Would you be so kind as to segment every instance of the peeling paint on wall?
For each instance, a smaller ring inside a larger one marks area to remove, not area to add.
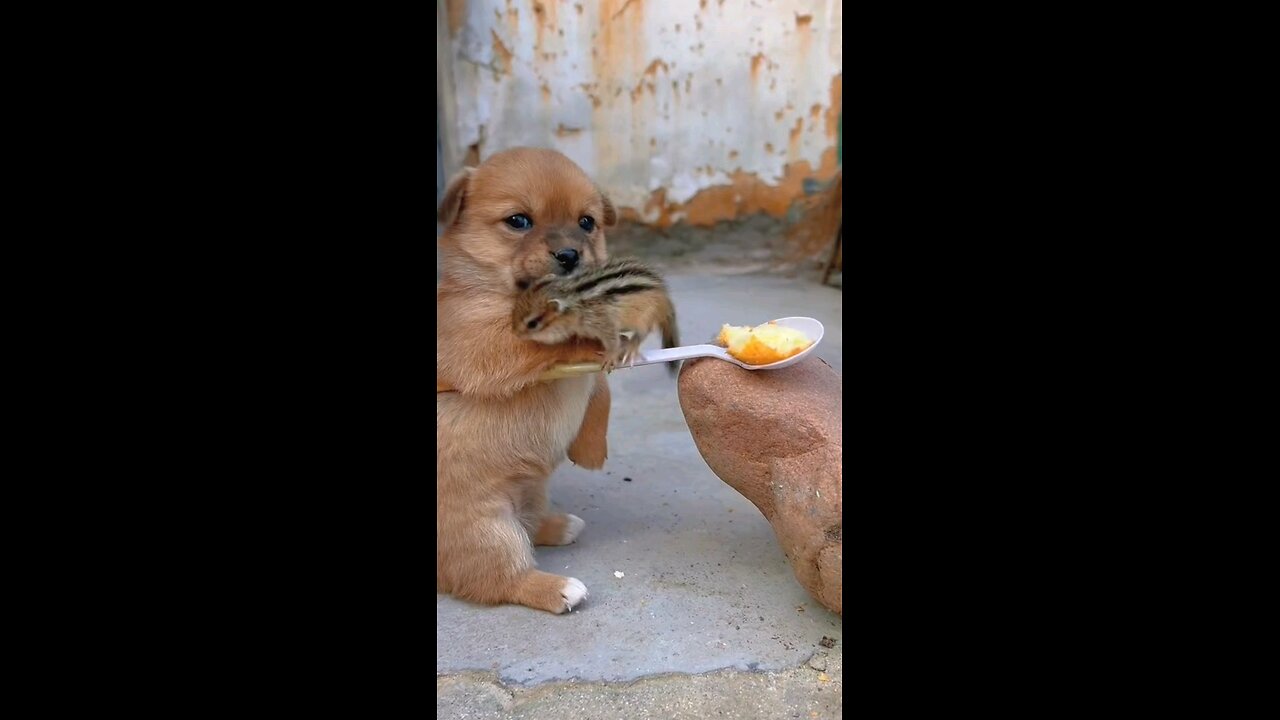
[[[578,162],[609,194],[626,218],[663,225],[681,221],[703,224],[758,211],[781,216],[804,194],[804,178],[828,179],[835,175],[837,131],[842,99],[842,7],[838,0],[754,0],[750,2],[679,2],[648,0],[600,0],[596,2],[559,2],[555,0],[448,0],[460,151],[482,158],[504,148],[520,145],[554,147]]]

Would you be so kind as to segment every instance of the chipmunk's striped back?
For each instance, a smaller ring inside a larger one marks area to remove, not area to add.
[[[567,301],[571,305],[651,290],[667,291],[664,280],[653,271],[637,261],[630,259],[612,260],[599,268],[590,269],[576,275],[564,278],[552,276],[535,282],[531,290],[545,289],[548,296]]]

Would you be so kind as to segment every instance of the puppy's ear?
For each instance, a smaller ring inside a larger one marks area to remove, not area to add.
[[[617,221],[617,215],[615,207],[608,197],[602,191],[600,194],[603,204],[604,210],[604,216],[603,220],[606,227],[611,227],[615,225]]]
[[[464,169],[449,182],[442,199],[438,212],[438,220],[447,226],[451,225],[461,214],[464,204],[466,192],[472,171],[470,167]]]

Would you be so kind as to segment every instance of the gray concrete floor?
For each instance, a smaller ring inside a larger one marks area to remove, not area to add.
[[[557,616],[521,607],[481,607],[437,595],[437,717],[558,717],[560,713],[590,708],[592,717],[837,717],[841,709],[842,620],[810,599],[796,582],[769,525],[753,505],[718,479],[700,457],[683,419],[674,382],[662,365],[617,370],[609,377],[613,394],[609,459],[603,471],[585,471],[566,462],[551,478],[552,503],[585,519],[586,527],[573,546],[537,549],[540,568],[583,580],[590,594],[573,613]],[[806,314],[824,323],[826,335],[815,354],[842,372],[842,291],[809,278],[791,279],[761,275],[710,275],[695,267],[666,269],[685,345],[713,338],[722,323],[755,324],[777,317]],[[819,644],[826,637],[836,642],[831,650]]]

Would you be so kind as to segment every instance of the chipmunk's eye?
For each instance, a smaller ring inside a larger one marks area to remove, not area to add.
[[[585,232],[591,232],[595,226],[595,222],[593,218],[589,216],[585,216],[579,219],[579,225]]]
[[[539,322],[535,319],[527,321],[527,329],[535,329]]]
[[[532,220],[526,214],[515,214],[505,219],[504,222],[514,229],[521,230],[527,229],[533,226]]]

